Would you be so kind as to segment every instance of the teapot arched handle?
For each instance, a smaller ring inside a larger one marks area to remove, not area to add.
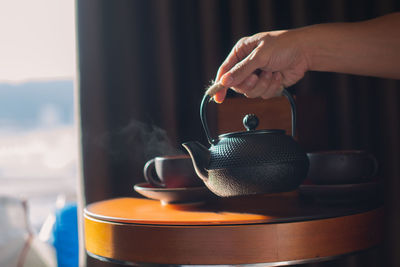
[[[211,102],[212,96],[205,94],[202,100],[200,108],[200,115],[201,121],[209,143],[212,145],[216,144],[218,141],[218,139],[213,139],[210,133],[210,131],[207,122],[207,110],[206,108],[208,103]],[[296,109],[295,102],[292,95],[285,89],[283,89],[282,94],[282,95],[286,96],[290,104],[291,108],[292,130],[292,136],[295,137],[296,133]]]

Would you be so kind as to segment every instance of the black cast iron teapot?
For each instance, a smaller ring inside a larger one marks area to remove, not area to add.
[[[206,94],[202,101],[200,109],[201,121],[211,147],[208,149],[196,141],[182,144],[190,154],[197,174],[211,191],[217,195],[225,197],[267,193],[287,192],[296,189],[306,177],[309,165],[308,157],[295,140],[296,114],[294,99],[288,91],[284,89],[283,93],[290,102],[292,114],[292,136],[286,135],[284,130],[256,130],[259,121],[255,115],[246,115],[242,122],[248,131],[222,134],[216,140],[211,137],[206,118],[206,107],[212,97]]]

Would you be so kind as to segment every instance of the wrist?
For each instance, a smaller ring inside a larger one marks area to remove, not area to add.
[[[327,23],[325,24],[318,24],[301,28],[301,46],[308,65],[308,70],[313,71],[330,71],[339,72],[343,71],[343,65],[356,54],[357,54],[358,46],[354,44],[350,37],[354,35],[353,31],[354,26],[350,27],[349,23]],[[350,50],[353,53],[348,54]],[[355,25],[357,27],[354,22],[351,25]],[[347,52],[347,56],[343,56],[346,54]]]
[[[320,35],[320,25],[314,25],[296,29],[298,44],[305,61],[306,61],[307,71],[318,70],[318,63],[319,59],[323,53],[321,44],[319,39]]]

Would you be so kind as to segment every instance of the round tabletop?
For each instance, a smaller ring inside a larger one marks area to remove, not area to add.
[[[382,226],[383,208],[375,203],[364,203],[341,205],[319,203],[302,200],[294,191],[286,194],[248,196],[250,197],[216,199],[205,203],[162,205],[159,201],[139,198],[117,198],[93,203],[87,206],[84,212],[85,218],[85,243],[88,254],[98,258],[128,263],[183,264],[212,265],[217,264],[245,264],[270,263],[270,265],[286,265],[292,263],[307,262],[334,257],[370,248],[378,244],[382,238]]]

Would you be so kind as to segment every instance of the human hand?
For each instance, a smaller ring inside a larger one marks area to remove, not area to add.
[[[285,31],[262,32],[249,37],[245,37],[239,40],[218,70],[216,81],[221,83],[225,88],[216,93],[214,100],[219,103],[223,102],[228,87],[232,88],[235,92],[241,93],[250,98],[263,97],[261,98],[266,99],[279,95],[284,87],[291,86],[301,79],[309,68],[309,60],[301,41],[301,35],[295,30]]]

